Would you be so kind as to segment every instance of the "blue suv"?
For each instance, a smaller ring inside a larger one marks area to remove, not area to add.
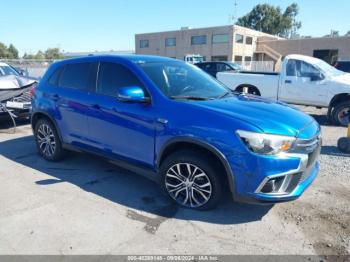
[[[284,104],[264,99],[256,96],[234,93],[197,67],[177,60],[162,57],[129,55],[131,56],[93,56],[66,60],[54,63],[48,70],[33,93],[31,122],[38,150],[42,157],[50,161],[58,161],[65,155],[67,150],[85,151],[105,157],[118,165],[157,181],[164,192],[174,201],[182,206],[197,209],[207,209],[215,207],[225,192],[230,192],[234,200],[239,201],[259,203],[272,203],[293,200],[299,197],[315,178],[319,170],[318,158],[321,145],[320,128],[313,118]]]

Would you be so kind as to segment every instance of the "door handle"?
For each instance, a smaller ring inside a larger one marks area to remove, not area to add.
[[[91,106],[93,109],[100,110],[101,109],[100,105],[96,104],[94,104]]]
[[[287,84],[291,84],[292,82],[292,80],[285,80],[286,85]]]
[[[55,95],[52,95],[52,100],[54,101],[58,101],[60,98],[61,97],[57,94],[53,94]]]

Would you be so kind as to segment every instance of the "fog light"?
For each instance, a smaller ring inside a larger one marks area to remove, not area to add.
[[[281,187],[282,184],[285,177],[284,176],[282,177],[272,178],[268,180],[264,186],[261,191],[263,193],[277,193]]]

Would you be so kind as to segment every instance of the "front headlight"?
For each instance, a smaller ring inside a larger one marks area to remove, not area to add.
[[[248,148],[254,153],[270,155],[277,154],[281,152],[287,152],[292,148],[293,144],[296,139],[295,137],[275,135],[260,133],[251,132],[239,130],[237,132],[238,135]]]

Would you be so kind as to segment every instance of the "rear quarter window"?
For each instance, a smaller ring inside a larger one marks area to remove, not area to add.
[[[91,79],[92,63],[85,62],[87,63],[81,63],[69,64],[65,66],[59,77],[59,86],[81,90],[88,90],[89,88],[89,80]]]
[[[51,75],[48,80],[48,83],[53,86],[57,86],[58,84],[59,78],[64,67],[62,67],[62,66],[58,68],[54,70],[54,71]]]

